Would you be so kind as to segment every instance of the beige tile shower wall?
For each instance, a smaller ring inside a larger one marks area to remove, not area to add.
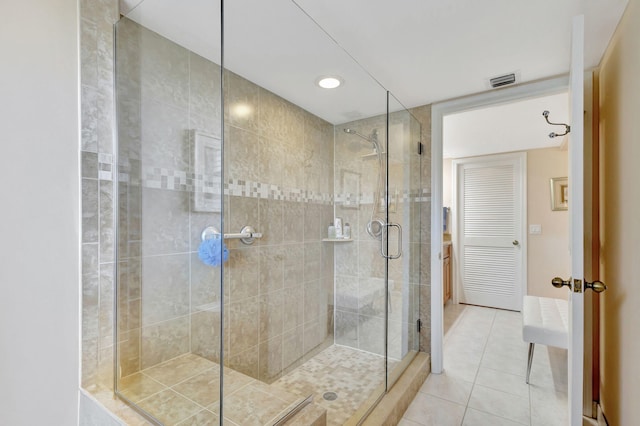
[[[421,171],[422,156],[418,154],[418,142],[421,138],[420,125],[415,118],[404,110],[390,114],[390,139],[389,182],[391,198],[390,218],[392,222],[401,224],[403,228],[403,254],[401,258],[389,263],[390,288],[390,297],[388,351],[390,358],[401,359],[411,350],[417,350],[418,344],[417,320],[419,316],[419,307],[420,259],[422,247],[420,231],[421,227],[421,213],[424,202]],[[389,251],[395,251],[391,243]]]
[[[118,154],[119,172],[128,178],[118,180],[118,272],[119,348],[121,369],[120,373],[122,377],[135,373],[141,368],[143,312],[149,306],[144,306],[142,296],[149,288],[143,288],[143,277],[148,277],[152,266],[143,261],[142,257],[144,240],[143,235],[143,212],[150,204],[151,199],[143,199],[142,176],[141,166],[143,129],[141,101],[142,86],[140,76],[142,72],[142,61],[140,57],[141,43],[139,39],[140,35],[137,26],[122,21],[117,30],[117,54],[120,60],[116,66],[117,83],[118,139],[119,149]],[[169,276],[164,282],[165,290],[168,282],[177,278]],[[161,216],[157,215],[156,220]]]
[[[225,266],[226,339],[225,343],[227,363],[239,370],[267,381],[277,378],[282,371],[324,340],[331,329],[332,272],[331,259],[331,249],[321,244],[321,225],[331,214],[331,180],[323,176],[332,174],[332,126],[241,77],[228,73],[226,91],[228,100],[225,181],[230,183],[226,232],[238,232],[245,225],[252,225],[265,236],[253,246],[246,246],[235,240],[227,241],[231,258]],[[217,290],[216,270],[202,265],[195,255],[201,230],[209,224],[219,225],[217,216],[192,213],[189,192],[143,187],[142,194],[142,294],[140,367],[145,368],[190,350],[213,360],[219,360],[220,299]],[[127,85],[139,78],[139,93],[131,102],[140,102],[142,121],[140,167],[183,171],[193,154],[185,143],[186,126],[219,135],[214,122],[204,121],[220,114],[206,99],[220,97],[205,83],[217,79],[217,67],[158,36],[131,24],[139,33],[132,38],[140,44],[140,70],[131,67],[135,75],[127,76]],[[124,98],[137,92],[128,86]],[[207,88],[211,92],[207,98],[200,96]]]
[[[355,135],[345,133],[344,129],[349,128],[369,137],[375,129],[381,146],[385,146],[386,117],[381,116],[338,125],[335,130],[335,215],[342,218],[345,223],[350,223],[353,242],[335,243],[335,289],[336,293],[335,340],[338,344],[378,354],[384,354],[385,306],[385,264],[379,253],[379,241],[373,239],[366,233],[366,226],[370,219],[373,205],[373,195],[377,188],[378,162],[370,144]],[[350,199],[348,203],[340,199],[340,194],[349,194]],[[363,199],[361,194],[368,194],[368,199]],[[384,217],[382,212],[375,217]]]
[[[192,216],[189,189],[179,187],[167,188],[167,181],[179,173],[189,172],[192,154],[186,135],[198,109],[191,94],[192,80],[191,69],[197,69],[198,58],[176,45],[130,21],[121,20],[117,28],[119,135],[119,158],[121,177],[119,184],[120,208],[119,261],[120,271],[133,270],[134,274],[120,275],[120,313],[119,322],[122,339],[120,345],[122,377],[190,351],[191,275],[191,263],[195,246],[190,230]],[[156,169],[153,174],[160,172],[158,176],[149,177],[150,168]],[[155,177],[161,182],[153,182]]]
[[[301,363],[309,352],[331,338],[333,331],[333,246],[321,242],[333,212],[331,198],[333,191],[333,126],[266,90],[232,73],[227,73],[225,91],[227,101],[225,146],[227,178],[248,188],[247,193],[229,195],[229,216],[226,232],[237,232],[245,225],[251,225],[264,234],[253,246],[245,246],[237,240],[229,241],[230,259],[226,265],[229,275],[225,290],[229,322],[224,326],[227,331],[225,342],[227,364],[237,370],[267,382],[280,378],[283,371]],[[269,193],[268,197],[256,195],[264,189]]]
[[[219,329],[219,271],[201,265],[195,253],[202,227],[220,221],[215,215],[192,212],[185,193],[143,187],[144,165],[189,170],[192,155],[183,130],[193,128],[219,134],[215,79],[219,69],[212,63],[146,33],[147,56],[124,64],[133,74],[121,88],[124,95],[119,106],[121,166],[130,181],[119,186],[120,245],[119,250],[121,364],[123,376],[189,350],[212,359],[219,358],[218,337],[210,331]],[[333,215],[330,201],[301,203],[295,196],[281,201],[275,196],[257,202],[258,222],[266,238],[250,248],[231,243],[232,256],[225,275],[229,322],[225,324],[227,360],[238,368],[268,381],[278,377],[279,371],[295,365],[333,332],[333,245],[320,242]],[[114,254],[113,155],[113,23],[117,18],[117,1],[81,1],[82,151],[82,261],[83,268],[82,385],[88,388],[99,383],[107,387],[112,387]],[[238,180],[274,185],[280,189],[304,189],[314,195],[333,195],[333,126],[237,76],[228,75],[227,148],[226,170]],[[382,323],[378,298],[367,315],[374,320],[362,325],[364,349],[380,351],[378,336]],[[355,266],[371,270],[373,295],[382,284],[379,266],[370,266],[365,258]],[[423,323],[428,326],[428,292],[424,290],[428,268],[422,268],[421,302]],[[239,197],[228,202],[241,217],[252,212],[241,208],[239,200],[245,198],[250,210],[256,208],[255,197]],[[158,294],[143,302],[144,282],[157,282]],[[248,330],[259,342],[253,345],[227,331]],[[246,101],[254,107],[254,114],[242,115],[233,106]],[[428,231],[429,210],[422,208],[423,243]],[[240,283],[253,282],[252,296],[245,297]],[[258,326],[241,313],[267,319]],[[428,344],[429,329],[424,326],[420,346]],[[252,167],[246,167],[245,159],[256,157],[263,159]],[[428,264],[428,244],[422,246],[422,264]],[[362,243],[362,253],[372,257],[373,246]],[[423,161],[423,187],[431,164]],[[135,48],[141,34],[133,34],[129,48]],[[168,150],[159,157],[152,154],[158,146]],[[364,211],[356,218],[361,223],[368,217]],[[175,267],[163,275],[164,263]],[[431,136],[423,122],[423,135]],[[278,335],[281,309],[282,333]],[[191,281],[183,282],[187,270]],[[302,238],[299,233],[302,210]],[[245,273],[242,265],[254,270]],[[172,67],[165,66],[170,56]]]
[[[189,191],[156,189],[143,185],[146,169],[155,167],[175,171],[190,171],[193,156],[185,134],[189,128],[220,135],[217,82],[219,67],[132,23],[121,23],[119,29],[125,37],[119,45],[129,55],[121,55],[122,77],[119,85],[120,167],[129,180],[119,185],[120,244],[119,249],[120,296],[121,374],[125,375],[189,351],[219,360],[219,337],[210,330],[219,330],[219,270],[203,266],[197,258],[200,229],[220,221],[216,215],[192,212]],[[331,196],[333,189],[333,126],[247,81],[229,73],[227,171],[230,179],[278,186],[271,198],[233,197],[228,201],[236,217],[229,230],[250,222],[266,236],[252,248],[230,243],[227,283],[228,319],[226,345],[229,363],[253,375],[270,381],[333,333],[333,248],[320,242],[325,225],[332,215]],[[113,224],[112,136],[113,78],[112,24],[117,17],[117,2],[85,2],[82,7],[83,173],[83,386],[112,385],[113,261]],[[284,188],[312,192],[316,199],[324,193],[325,201],[304,203],[302,199],[277,199]],[[232,107],[240,101],[251,105],[255,113],[240,117]]]
[[[266,381],[276,380],[283,371],[325,340],[332,329],[332,248],[321,243],[322,225],[331,215],[333,126],[242,78],[227,72],[225,89],[228,102],[225,147],[225,180],[228,184],[226,232],[239,232],[244,225],[250,225],[265,235],[251,247],[228,239],[229,260],[225,267],[225,362],[240,371]],[[120,22],[119,29],[131,42],[121,42],[123,89],[118,101],[140,111],[140,122],[122,117],[120,131],[123,173],[142,177],[121,185],[121,208],[128,223],[121,223],[121,229],[129,228],[121,239],[140,246],[142,252],[122,250],[122,264],[140,265],[139,282],[123,282],[124,287],[139,288],[143,296],[122,301],[133,305],[138,298],[138,320],[123,332],[132,339],[121,346],[130,357],[123,360],[124,375],[190,351],[215,361],[220,361],[220,269],[202,265],[197,256],[200,232],[208,225],[220,226],[219,214],[193,212],[192,188],[166,188],[166,181],[185,171],[193,173],[193,149],[187,136],[191,128],[217,136],[220,132],[219,94],[216,85],[220,67],[131,22]],[[154,188],[148,172],[160,170],[160,188]],[[139,359],[135,360],[135,348],[139,348]],[[141,222],[137,229],[128,224]],[[141,196],[141,206],[134,205]]]
[[[108,386],[112,383],[113,348],[112,344],[114,261],[114,226],[113,186],[111,165],[113,153],[113,26],[118,16],[117,1],[97,1],[81,0],[80,6],[81,119],[82,201],[82,336],[81,378],[82,386],[87,388],[102,383]]]
[[[367,136],[376,128],[380,142],[384,144],[387,117],[375,117],[345,124],[336,127],[336,171],[335,175],[336,201],[336,214],[351,224],[354,242],[336,244],[336,343],[379,354],[384,354],[385,312],[385,265],[380,253],[380,242],[371,238],[365,230],[371,216],[373,195],[377,184],[378,163],[370,145],[356,136],[344,133],[343,128],[351,128]],[[403,357],[408,348],[415,347],[417,336],[415,326],[417,318],[415,313],[420,312],[423,323],[428,323],[429,294],[419,283],[429,276],[421,275],[421,265],[430,265],[423,260],[428,257],[430,201],[430,176],[424,177],[430,173],[430,134],[422,158],[416,154],[417,147],[405,145],[411,143],[409,133],[415,124],[405,112],[390,115],[391,148],[389,164],[390,193],[397,196],[390,211],[389,221],[401,224],[409,238],[404,241],[405,254],[399,259],[389,261],[389,295],[391,300],[389,314],[389,355],[396,359]],[[422,122],[422,141],[430,131],[429,121],[424,121],[425,117],[430,117],[430,108],[422,107],[415,114]],[[340,198],[355,191],[350,186],[353,179],[360,180],[358,192],[363,195],[357,204]],[[393,134],[396,125],[402,126],[402,135]],[[402,303],[408,296],[411,303],[407,306]],[[430,334],[423,329],[421,340]],[[383,211],[376,216],[385,218]],[[417,304],[423,307],[419,312]]]
[[[191,273],[190,192],[186,187],[174,186],[169,190],[167,181],[180,173],[189,173],[191,152],[186,134],[191,123],[190,69],[191,54],[178,46],[126,19],[122,19],[117,26],[117,77],[119,164],[119,287],[120,375],[125,376],[190,351],[190,277]]]

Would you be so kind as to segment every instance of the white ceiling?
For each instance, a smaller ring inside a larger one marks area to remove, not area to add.
[[[335,124],[382,113],[386,106],[383,86],[390,91],[408,108],[488,90],[487,78],[516,71],[519,82],[527,82],[567,73],[569,69],[570,28],[572,15],[585,14],[587,69],[598,64],[628,0],[541,0],[535,1],[487,0],[480,2],[476,0],[322,0],[234,0],[225,2],[225,63],[226,67]],[[145,0],[128,15],[133,19],[186,47],[216,62],[220,62],[219,2],[208,0]],[[314,86],[317,77],[327,74],[338,74],[346,81],[342,87],[329,91]],[[124,13],[138,0],[121,0]]]
[[[574,15],[585,14],[585,64],[588,69],[598,65],[626,5],[628,0],[548,0],[526,1],[502,0],[450,0],[446,1],[428,0],[295,0],[328,32],[387,88],[409,107],[445,100],[488,90],[487,79],[515,71],[519,74],[521,83],[569,73],[571,21]]]
[[[504,104],[448,115],[443,118],[443,158],[459,158],[500,153],[562,146],[564,137],[548,138],[550,132],[564,133],[564,126],[549,126],[542,115],[543,110],[550,110],[549,121],[557,123],[568,123],[569,111],[569,104],[568,93],[564,93],[528,99],[514,103]]]

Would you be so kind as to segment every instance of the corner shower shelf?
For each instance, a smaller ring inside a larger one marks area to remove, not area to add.
[[[339,238],[341,239],[335,238],[325,238],[321,240],[324,242],[352,242],[353,240],[349,238],[350,239]]]

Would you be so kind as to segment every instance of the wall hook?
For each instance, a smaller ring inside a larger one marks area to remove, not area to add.
[[[545,110],[542,114],[548,124],[553,125],[565,126],[565,132],[561,134],[556,133],[552,132],[548,135],[550,138],[554,138],[559,136],[563,136],[567,135],[570,131],[570,125],[562,123],[556,123],[550,122],[548,118],[549,114],[549,111]]]

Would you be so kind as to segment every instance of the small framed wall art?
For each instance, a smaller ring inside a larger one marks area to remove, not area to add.
[[[568,210],[569,193],[568,192],[568,177],[559,177],[557,178],[551,178],[550,181],[551,207],[551,211],[559,211]]]

